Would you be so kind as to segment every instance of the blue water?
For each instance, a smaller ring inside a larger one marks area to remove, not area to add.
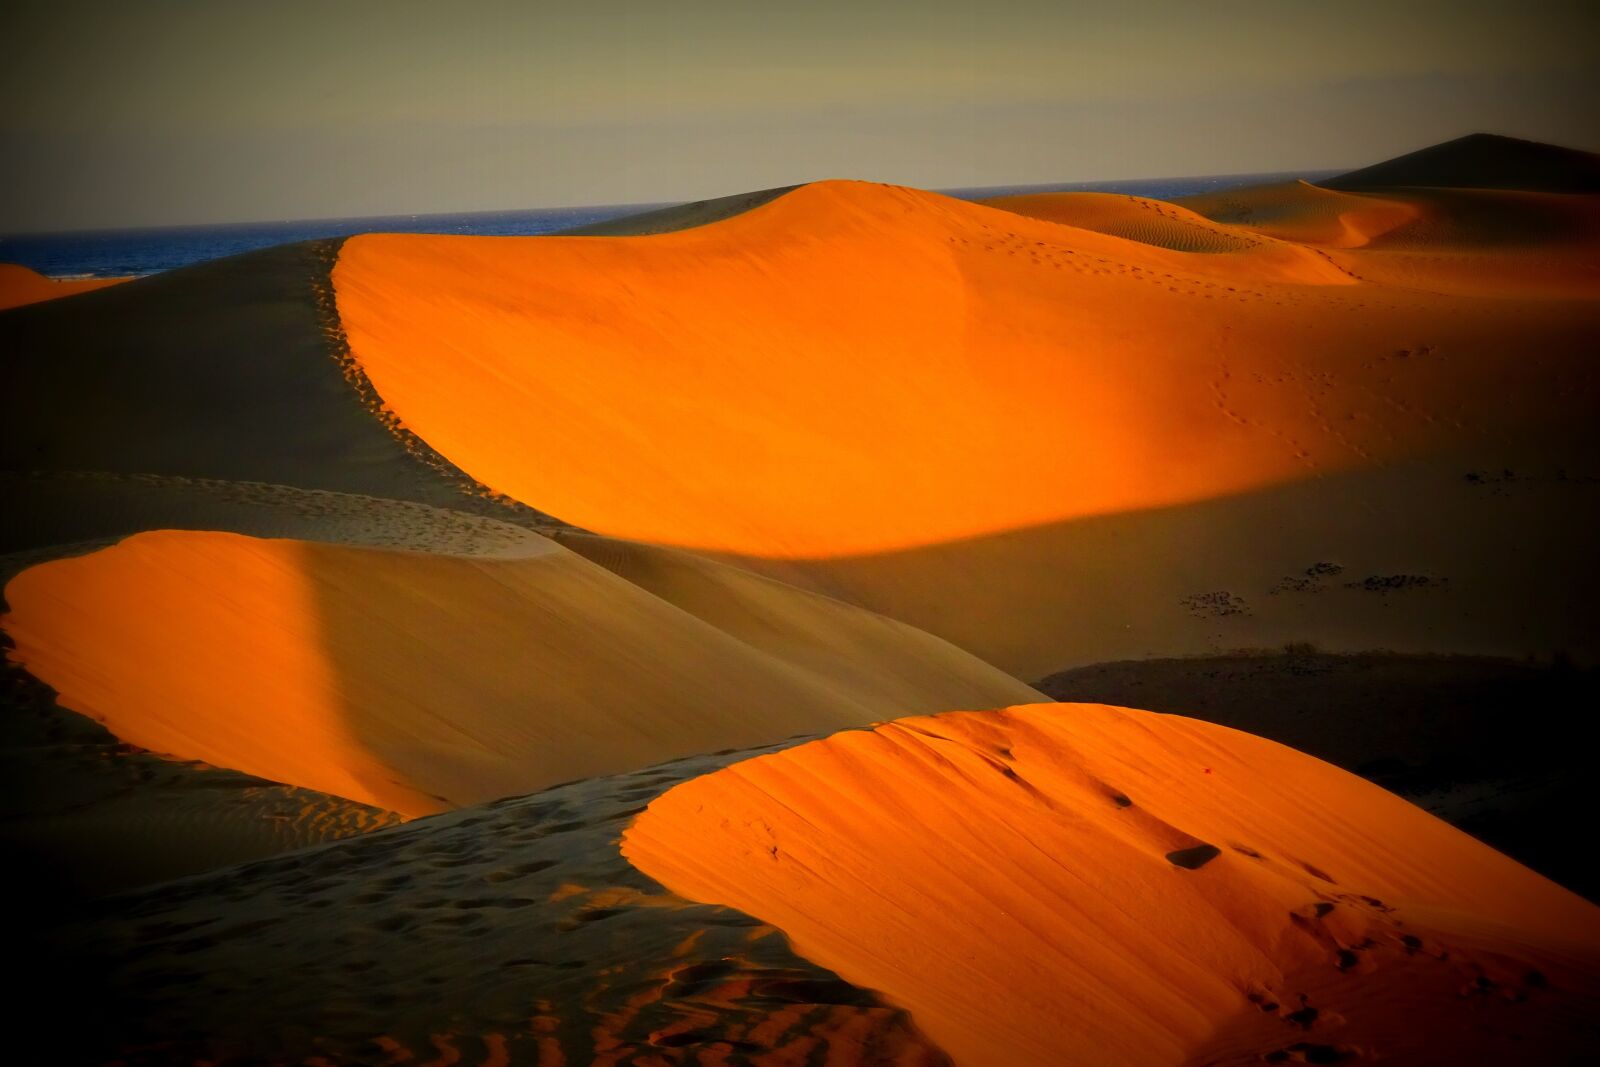
[[[311,220],[0,236],[0,262],[19,263],[52,277],[144,275],[287,242],[371,232],[495,235],[538,235],[603,221],[669,205],[641,204],[573,208]],[[1314,174],[1276,173],[997,187],[945,190],[950,195],[970,200],[1029,192],[1074,191],[1108,191],[1165,199],[1223,188],[1303,177],[1313,180],[1339,173],[1334,171]]]

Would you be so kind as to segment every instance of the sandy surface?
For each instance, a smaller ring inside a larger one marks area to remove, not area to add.
[[[957,1063],[1123,1065],[1384,1059],[1412,1064],[1556,1061],[1592,1047],[1592,1007],[1600,987],[1600,909],[1372,784],[1277,744],[1195,720],[1093,705],[1049,705],[905,720],[759,757],[677,786],[655,800],[624,834],[623,853],[649,874],[688,898],[730,905],[782,928],[801,954],[901,1004]]]
[[[120,741],[97,724],[59,708],[53,691],[16,665],[0,664],[0,848],[12,870],[32,870],[32,878],[11,878],[0,892],[15,914],[45,923],[73,913],[86,899],[367,832],[399,821],[395,814],[304,789],[195,763],[162,758]]]
[[[1597,653],[1597,630],[1562,575],[1584,574],[1597,523],[1592,340],[1600,331],[1593,200],[1555,194],[1348,194],[1297,183],[1185,208],[1080,193],[1028,198],[1030,216],[906,189],[820,182],[701,229],[618,240],[363,236],[343,246],[332,280],[353,355],[398,418],[483,483],[598,534],[701,550],[925,628],[1026,679],[1081,662],[1217,648],[1210,615],[1183,607],[1189,597],[1262,597],[1281,577],[1330,560],[1359,580],[1416,574],[1450,590],[1424,621],[1377,599],[1343,598],[1350,611],[1283,610],[1260,617],[1272,640],[1222,638],[1222,647],[1293,640],[1422,651]],[[1554,214],[1584,223],[1561,241],[1505,239],[1517,223]],[[1524,479],[1514,494],[1479,493],[1485,471]],[[1127,535],[1146,549],[1115,560],[1093,550]],[[1540,539],[1532,559],[1505,544]]]
[[[69,985],[94,1006],[73,1047],[91,1062],[944,1063],[1554,1062],[1592,1042],[1600,941],[1594,906],[1423,812],[1436,811],[1582,888],[1586,726],[1572,720],[1593,686],[1600,492],[1594,340],[1600,333],[1600,209],[1582,186],[1591,160],[1473,138],[1319,186],[1293,182],[1184,200],[1062,193],[972,204],[901,187],[834,181],[686,205],[567,236],[520,239],[374,235],[267,250],[0,313],[0,576],[8,581],[0,834],[13,894],[42,995]],[[1286,741],[1404,791],[1414,804],[1272,741],[1185,718],[1086,706],[955,712],[1033,703],[1049,695],[1183,711]],[[1231,651],[1315,644],[1275,658]]]
[[[0,411],[6,430],[0,437],[0,470],[34,474],[102,473],[241,481],[400,499],[512,517],[528,512],[482,499],[482,490],[414,438],[386,424],[380,404],[345,351],[327,288],[328,269],[339,242],[319,241],[277,247],[165,272],[62,302],[42,303],[0,314]]]
[[[999,702],[1034,691],[950,645],[846,605],[752,578],[703,616],[752,616],[723,629],[541,537],[504,555],[455,556],[210,533],[165,531],[140,534],[101,551],[31,567],[6,585],[11,658],[59,692],[61,703],[106,724],[115,735],[140,747],[305,787],[412,816],[528,792],[572,778],[613,773],[697,752],[738,748],[919,711]],[[742,640],[752,625],[764,628],[770,641]],[[690,573],[688,588],[709,581]]]
[[[61,280],[50,278],[21,265],[0,263],[0,310],[57,299],[110,286],[128,280],[124,278],[85,278]]]
[[[561,786],[535,795],[411,822],[402,827],[105,901],[80,911],[79,921],[48,933],[39,947],[43,974],[68,981],[100,1007],[74,1027],[74,1049],[90,1062],[110,1060],[146,1067],[189,1061],[379,1063],[610,1065],[687,1062],[938,1067],[949,1062],[900,1009],[798,956],[772,927],[731,909],[697,904],[667,892],[623,859],[615,844],[623,826],[661,790],[740,758],[727,753]]]
[[[1388,788],[1591,900],[1600,900],[1600,886],[1587,856],[1571,847],[1569,829],[1596,818],[1589,757],[1597,731],[1586,710],[1597,702],[1600,677],[1559,661],[1534,662],[1463,656],[1334,655],[1302,647],[1274,652],[1106,663],[1060,672],[1035,684],[1053,699],[1068,702],[1102,703],[1191,716],[1269,738],[1335,764]]]

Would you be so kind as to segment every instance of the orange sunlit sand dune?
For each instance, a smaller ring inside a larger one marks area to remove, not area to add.
[[[1467,138],[1336,178],[1224,189],[1171,202],[1111,193],[1034,193],[975,202],[899,186],[833,180],[682,205],[542,238],[375,233],[260,249],[74,300],[36,274],[0,273],[0,289],[42,302],[0,316],[0,550],[6,653],[2,847],[51,870],[17,914],[53,914],[45,989],[105,982],[91,1051],[104,1063],[858,1064],[1137,1067],[1265,1063],[1569,1063],[1593,1051],[1600,990],[1600,917],[1578,853],[1594,808],[1578,717],[1600,684],[1594,546],[1600,534],[1600,158],[1501,138]],[[1105,700],[1248,724],[1265,737]]]
[[[198,532],[144,533],[103,551],[33,567],[6,586],[14,659],[57,690],[63,703],[105,723],[117,736],[143,748],[287,782],[413,816],[523,793],[574,777],[612,773],[703,751],[747,746],[975,700],[1027,698],[1034,691],[940,640],[858,609],[747,575],[712,603],[681,609],[671,601],[715,589],[717,564],[687,562],[673,591],[660,598],[544,538],[507,555],[457,556]],[[759,708],[743,697],[763,693]]]
[[[699,550],[926,628],[1028,680],[1076,662],[1297,639],[1350,649],[1479,650],[1520,656],[1559,644],[1594,652],[1593,629],[1572,630],[1585,610],[1561,572],[1582,567],[1582,546],[1546,542],[1535,555],[1502,549],[1534,528],[1541,539],[1586,529],[1545,518],[1574,505],[1552,480],[1591,476],[1600,211],[1591,197],[1561,193],[1415,189],[1355,193],[1294,183],[1194,198],[1187,207],[1109,194],[1048,194],[975,205],[916,190],[828,181],[799,188],[713,225],[648,237],[534,239],[369,235],[345,243],[332,275],[352,354],[389,410],[463,470],[492,488],[596,533]],[[1422,572],[1458,633],[1448,637],[1372,596],[1314,610],[1260,596],[1285,576],[1327,559],[1361,570],[1356,579]],[[1542,488],[1511,498],[1457,500],[1466,472],[1534,470]],[[1227,633],[1195,627],[1184,599],[1222,592],[1246,606],[1228,612]],[[1140,543],[1138,573],[1104,566],[1104,550]],[[1090,621],[1084,602],[1121,613],[1112,626]]]
[[[1363,281],[1317,248],[1258,238],[1240,251],[1190,253],[906,189],[833,181],[803,187],[730,220],[674,234],[602,240],[367,235],[346,243],[333,273],[340,315],[355,357],[400,420],[483,483],[598,533],[749,555],[814,558],[895,550],[1096,515],[1205,499],[1422,452],[1462,439],[1461,421],[1495,432],[1582,415],[1581,399],[1553,385],[1509,410],[1496,386],[1524,357],[1504,344],[1513,335],[1560,367],[1583,369],[1596,318],[1592,302],[1481,300]],[[1408,345],[1449,354],[1387,370],[1382,391],[1372,367]]]
[[[0,263],[0,310],[56,299],[109,286],[127,280],[123,278],[77,278],[62,280],[50,278],[21,265]]]
[[[903,720],[751,759],[673,788],[655,800],[624,835],[624,854],[668,887],[693,899],[730,906],[778,925],[804,955],[908,1008],[928,1034],[960,1064],[1139,1065],[1379,1060],[1410,1064],[1560,1062],[1588,1046],[1600,974],[1600,910],[1386,791],[1270,741],[1193,720],[1093,705],[1048,705]]]

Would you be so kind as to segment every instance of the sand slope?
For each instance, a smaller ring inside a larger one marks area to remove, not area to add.
[[[113,285],[128,280],[123,278],[84,278],[61,280],[50,278],[21,265],[0,262],[0,310],[52,300]]]
[[[144,748],[330,793],[411,816],[525,792],[571,778],[620,771],[695,752],[739,747],[982,698],[1027,698],[1033,691],[943,642],[861,611],[753,578],[724,597],[723,610],[759,620],[769,638],[746,644],[736,624],[726,632],[540,537],[504,556],[452,556],[196,532],[163,531],[138,535],[106,550],[31,567],[6,586],[14,659],[58,691],[63,704],[104,722],[118,737]]]
[[[349,362],[331,310],[324,307],[328,266],[339,242],[321,241],[276,247],[179,269],[81,296],[17,309],[0,318],[0,470],[41,474],[109,473],[244,481],[355,493],[470,509],[505,512],[469,495],[478,488],[438,459],[425,445],[387,427],[365,381]]]
[[[157,1067],[194,1062],[246,1065],[268,1063],[538,1065],[714,1064],[941,1067],[949,1062],[898,1008],[795,955],[781,935],[748,915],[675,897],[623,859],[615,844],[622,824],[667,787],[747,754],[703,756],[420,820],[354,840],[217,872],[84,907],[78,921],[50,933],[37,954],[47,979],[29,985],[48,997],[67,984],[98,1005],[74,1026],[71,1050],[77,1060]],[[60,1061],[61,1045],[40,1060]]]
[[[698,900],[728,904],[779,926],[802,954],[899,1004],[957,1063],[1087,1065],[1383,1060],[1411,1064],[1557,1061],[1589,1046],[1593,999],[1600,990],[1600,910],[1381,789],[1284,746],[1193,720],[1093,705],[1052,705],[904,720],[746,761],[676,787],[654,801],[624,834],[624,854],[671,889]]]
[[[1202,650],[1230,640],[1188,597],[1259,598],[1284,575],[1329,560],[1371,577],[1430,576],[1465,600],[1444,613],[1467,637],[1454,650],[1523,654],[1562,646],[1592,656],[1600,635],[1561,604],[1563,574],[1589,573],[1580,543],[1597,533],[1594,338],[1600,335],[1600,240],[1488,240],[1509,200],[1421,191],[1386,197],[1294,185],[1242,194],[1249,220],[1233,224],[1131,198],[1029,199],[1027,216],[914,191],[859,183],[816,183],[697,230],[615,240],[368,236],[346,242],[332,278],[353,355],[399,420],[487,486],[602,535],[700,550],[931,630],[1025,679],[1093,659]],[[1348,613],[1278,611],[1267,644],[1378,631],[1385,646],[1433,651],[1438,613],[1383,612],[1369,597]],[[1167,554],[1129,570],[1084,552],[1083,531],[1132,524]],[[1162,620],[1137,635],[1098,625],[1086,647],[1062,637],[1087,602],[1124,620]],[[1458,498],[1469,475],[1510,470],[1543,486],[1528,495]],[[1563,542],[1535,563],[1499,545],[1530,533]],[[1593,219],[1592,197],[1540,201],[1545,214]],[[1201,553],[1181,540],[1196,525],[1227,539],[1228,551]],[[1185,251],[1188,233],[1213,235],[1212,251]]]

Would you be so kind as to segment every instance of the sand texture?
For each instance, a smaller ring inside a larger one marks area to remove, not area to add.
[[[1035,683],[1054,701],[1110,704],[1185,715],[1270,738],[1370,779],[1593,901],[1600,901],[1600,879],[1585,852],[1571,848],[1570,826],[1597,813],[1589,782],[1589,754],[1600,739],[1600,728],[1585,711],[1600,701],[1600,675],[1561,661],[1546,663],[1469,656],[1409,656],[1390,653],[1335,655],[1302,646],[1216,656],[1103,663],[1061,672]]]
[[[413,816],[528,792],[573,778],[612,773],[698,752],[736,748],[953,705],[993,703],[1034,691],[946,643],[854,608],[757,579],[730,593],[728,605],[691,614],[542,537],[511,555],[469,557],[180,531],[138,534],[109,549],[30,567],[6,586],[13,660],[59,691],[61,703],[102,722],[117,736],[144,749],[233,769]],[[763,648],[705,621],[719,611],[754,614],[770,638]]]
[[[26,982],[21,1017],[76,1011],[71,1029],[25,1026],[18,1061],[134,1065],[896,1065],[1569,1064],[1600,1049],[1600,912],[1587,854],[1600,603],[1600,210],[1593,155],[1480,135],[1318,183],[1293,181],[1167,201],[1101,193],[1026,194],[976,204],[901,186],[830,180],[666,208],[559,236],[515,238],[374,234],[267,249],[54,299],[62,284],[0,270],[0,355],[0,847]]]
[[[365,236],[346,242],[332,273],[338,308],[355,359],[398,419],[483,484],[596,534],[697,550],[932,631],[1024,679],[1094,661],[1308,639],[1336,648],[1595,655],[1587,558],[1598,524],[1593,339],[1600,334],[1597,205],[1581,195],[1410,191],[1390,197],[1291,184],[1182,208],[1100,193],[1027,198],[1024,214],[899,188],[838,182],[803,186],[735,217],[677,233],[612,240]],[[1345,595],[1316,605],[1265,595],[1280,580],[1324,560],[1342,565],[1352,581],[1399,579],[1405,596]],[[1569,220],[1561,240],[1505,235],[1553,215]],[[1482,491],[1507,471],[1515,491]]]
[[[718,768],[746,753],[697,758],[416,821],[393,830],[109,899],[47,938],[41,958],[106,1007],[79,1025],[75,1039],[85,1061],[160,1067],[176,1062],[428,1063],[574,1065],[723,1062],[783,1065],[941,1067],[949,1062],[901,1009],[796,955],[774,928],[731,909],[693,903],[664,890],[620,856],[616,836],[644,803],[672,785]]]
[[[1592,1008],[1600,979],[1600,910],[1386,791],[1284,746],[1199,721],[1094,705],[1051,705],[903,720],[750,760],[670,789],[627,829],[622,850],[637,866],[687,898],[729,905],[783,928],[801,954],[900,1004],[956,1063],[1094,1065],[1380,1060],[1417,1064],[1560,1061],[1592,1045]]]

